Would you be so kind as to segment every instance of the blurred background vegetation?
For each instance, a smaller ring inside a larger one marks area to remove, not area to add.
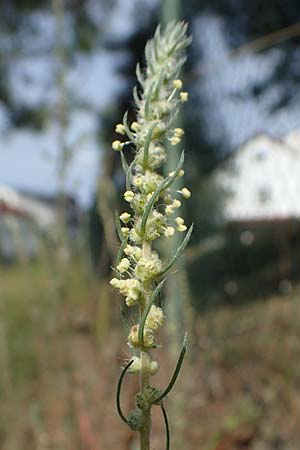
[[[158,24],[176,18],[187,20],[193,39],[183,77],[190,99],[180,119],[185,130],[186,163],[184,184],[193,192],[182,213],[196,226],[174,286],[165,290],[166,302],[180,312],[173,324],[179,335],[188,327],[191,342],[188,360],[177,388],[181,401],[173,407],[174,449],[233,450],[241,448],[256,450],[296,450],[299,441],[300,325],[299,309],[300,211],[298,196],[300,185],[300,63],[300,4],[295,0],[209,0],[68,0],[0,0],[0,123],[1,137],[0,154],[0,448],[6,450],[136,449],[135,436],[120,423],[115,413],[114,392],[120,366],[129,356],[120,330],[119,301],[107,285],[118,246],[114,225],[114,210],[121,211],[124,179],[118,155],[110,147],[116,137],[114,128],[128,108],[130,121],[135,119],[132,98],[136,63],[143,60],[143,48]],[[172,368],[171,332],[164,340],[161,376],[157,384],[162,386]],[[159,416],[154,415],[153,448],[162,448],[165,442]],[[133,378],[128,380],[127,407],[138,385]],[[133,149],[127,146],[126,157],[132,159]]]

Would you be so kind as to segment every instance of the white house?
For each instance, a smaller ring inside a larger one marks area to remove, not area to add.
[[[225,219],[229,222],[267,221],[277,219],[300,219],[300,131],[294,131],[280,139],[276,139],[264,134],[257,135],[243,145],[231,156],[225,161],[215,174],[217,185],[226,191],[228,195],[225,201]]]
[[[36,256],[39,243],[39,235],[37,231],[49,232],[55,226],[56,220],[56,211],[54,207],[30,196],[16,191],[8,186],[0,185],[0,261],[9,262],[14,261],[18,258],[23,260]]]
[[[0,203],[3,209],[5,205],[7,210],[10,210],[25,216],[29,218],[42,230],[46,231],[56,224],[56,211],[54,207],[49,205],[44,202],[24,193],[20,193],[9,187],[4,185],[0,185]]]

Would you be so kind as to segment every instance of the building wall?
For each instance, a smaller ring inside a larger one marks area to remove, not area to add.
[[[260,135],[254,138],[238,149],[235,155],[231,157],[215,175],[217,184],[229,193],[225,205],[225,216],[228,221],[255,220],[261,220],[279,218],[300,218],[300,212],[300,134],[296,132],[287,136],[281,140],[277,140],[265,135]]]

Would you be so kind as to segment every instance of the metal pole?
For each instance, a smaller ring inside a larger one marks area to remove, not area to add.
[[[168,320],[168,333],[170,341],[170,351],[171,361],[174,363],[178,355],[182,340],[182,337],[185,331],[188,302],[188,293],[184,260],[182,258],[177,263],[178,273],[168,279],[166,289],[166,304]],[[183,411],[184,407],[183,394],[178,391],[169,401],[170,407],[169,411],[172,425],[172,446],[173,450],[184,450],[185,446],[184,435],[184,415]],[[181,4],[180,0],[162,0],[161,7],[161,21],[164,28],[169,21],[179,21],[181,12]],[[181,150],[180,145],[170,148],[170,144],[166,141],[166,146],[168,154],[166,169],[166,174],[174,170],[180,157]],[[174,254],[182,238],[177,232],[174,237],[168,241],[166,252],[169,254]],[[179,128],[182,121],[182,115],[180,115],[175,126]],[[179,208],[178,215],[181,216]],[[180,182],[182,184],[182,177]]]

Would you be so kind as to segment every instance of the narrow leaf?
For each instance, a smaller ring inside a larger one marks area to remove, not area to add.
[[[187,347],[187,333],[185,333],[182,349],[179,356],[176,367],[170,382],[167,388],[162,393],[155,401],[155,404],[159,404],[169,393],[173,387],[176,381],[180,371],[183,362]]]
[[[128,165],[124,154],[122,150],[121,151],[121,159],[122,167],[126,175],[128,169]]]
[[[169,450],[170,448],[170,431],[167,414],[165,409],[163,405],[164,404],[160,404],[163,415],[165,425],[166,435],[166,450]]]
[[[145,108],[144,113],[146,118],[149,118],[150,108],[150,104],[152,97],[152,95],[155,83],[153,82],[150,87],[147,93],[146,99],[145,102]]]
[[[126,314],[125,309],[123,302],[125,303],[123,299],[120,304],[120,313],[122,324],[124,335],[127,337],[129,333],[130,329],[130,326],[126,318]]]
[[[183,240],[177,249],[175,253],[167,265],[165,266],[160,274],[161,275],[165,273],[174,265],[177,260],[182,254],[190,239],[193,229],[193,224],[192,224],[186,234]]]
[[[135,157],[128,167],[128,169],[126,175],[126,190],[130,190],[131,188],[131,184],[132,170],[135,163]]]
[[[139,63],[137,63],[136,70],[136,75],[138,80],[141,85],[142,87],[144,82],[144,77],[142,73],[141,68]]]
[[[161,290],[158,295],[158,299],[157,304],[158,307],[163,308],[163,303],[161,294]],[[159,285],[157,284],[159,283],[155,282],[155,288]]]
[[[150,128],[147,135],[144,146],[143,163],[144,168],[146,168],[147,167],[149,150],[150,145],[152,136],[154,130],[157,125],[157,122],[155,122]]]
[[[134,134],[130,131],[128,124],[128,111],[126,111],[123,117],[123,125],[127,134],[129,138],[133,143],[135,142],[135,138]]]
[[[160,73],[160,75],[157,83],[155,89],[154,93],[154,97],[157,98],[160,90],[165,78],[165,73],[163,69],[162,69]]]
[[[142,315],[140,322],[138,334],[138,341],[143,348],[144,344],[143,340],[144,338],[144,329],[145,323],[151,307],[154,302],[159,294],[166,280],[166,278],[165,278],[157,285],[150,298]]]
[[[124,238],[119,248],[118,253],[116,259],[116,267],[119,264],[122,258],[124,250],[127,244],[127,238]]]
[[[129,361],[123,369],[121,374],[117,385],[116,400],[116,404],[118,413],[122,420],[127,424],[128,424],[128,422],[122,411],[121,407],[120,398],[121,394],[121,390],[123,379],[127,371],[134,361],[133,359]]]
[[[157,27],[154,35],[153,44],[155,59],[156,63],[158,63],[160,58],[159,57],[159,47],[160,31],[160,27],[158,24],[158,27]]]
[[[133,89],[133,97],[135,102],[138,107],[140,106],[141,100],[139,97],[137,88],[136,85]]]
[[[118,236],[121,242],[123,241],[124,237],[123,233],[121,229],[121,224],[120,219],[117,212],[115,212],[115,224]]]
[[[170,117],[166,127],[168,129],[172,127],[177,118],[179,113],[179,110],[178,105],[175,110]]]

